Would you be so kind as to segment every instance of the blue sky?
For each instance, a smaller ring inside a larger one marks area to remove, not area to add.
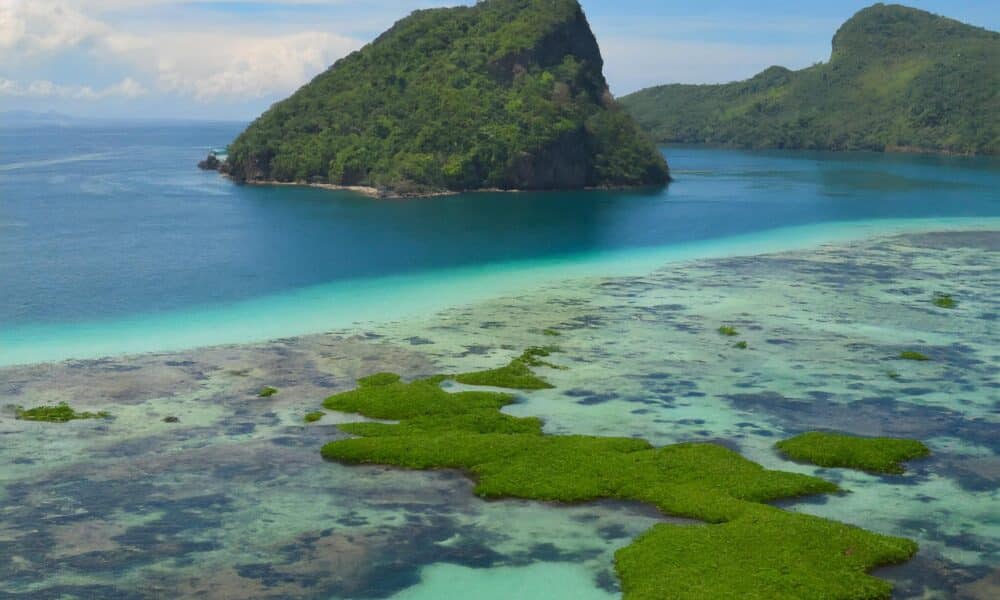
[[[457,4],[456,0],[278,0],[251,2],[222,0],[0,0],[0,109],[52,110],[91,116],[176,117],[249,119],[292,91],[340,57],[361,46],[413,9]],[[869,1],[757,0],[753,2],[726,0],[581,0],[605,54],[607,77],[616,96],[658,83],[711,83],[746,78],[775,63],[798,69],[828,58],[831,38],[837,27]],[[994,30],[1000,28],[999,0],[913,0],[910,5]]]

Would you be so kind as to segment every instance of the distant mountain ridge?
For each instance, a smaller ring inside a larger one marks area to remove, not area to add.
[[[740,147],[896,151],[924,151],[967,154],[1000,154],[1000,34],[906,6],[877,4],[858,12],[834,34],[830,61],[797,71],[772,66],[749,80],[719,85],[666,85],[645,89],[620,99],[622,105],[656,141],[721,145]]]
[[[257,119],[230,145],[228,159],[218,167],[236,180],[251,182],[296,182],[377,188],[386,194],[404,195],[479,189],[556,189],[664,184],[669,178],[667,165],[659,151],[612,98],[602,71],[604,60],[578,0],[486,0],[471,6],[417,11],[397,23],[369,45],[343,59]]]
[[[60,124],[82,120],[81,118],[53,111],[42,111],[22,110],[16,109],[0,111],[0,127],[18,127],[47,124]]]

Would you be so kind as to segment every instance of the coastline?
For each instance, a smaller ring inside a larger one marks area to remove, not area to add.
[[[274,186],[287,187],[304,187],[322,189],[334,191],[344,191],[356,193],[367,197],[381,199],[400,199],[424,197],[436,197],[456,195],[463,192],[447,191],[439,191],[416,194],[402,194],[388,190],[365,186],[349,186],[325,183],[297,182],[285,182],[273,180],[254,180],[238,181],[226,173],[220,174],[236,184],[266,187]]]
[[[466,190],[442,190],[413,193],[401,193],[390,190],[364,186],[349,186],[325,183],[297,182],[285,182],[273,180],[256,180],[238,181],[229,175],[219,172],[222,176],[239,185],[247,185],[265,187],[273,186],[288,187],[301,187],[350,192],[356,193],[370,198],[383,199],[402,199],[425,198],[454,196],[464,194],[493,193],[543,193],[548,192],[599,191],[661,189],[658,186],[612,186],[554,189],[486,188],[481,188]]]

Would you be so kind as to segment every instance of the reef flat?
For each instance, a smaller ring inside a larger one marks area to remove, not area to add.
[[[996,513],[1000,475],[996,326],[1000,308],[1000,234],[988,231],[953,231],[884,237],[799,251],[671,264],[642,276],[557,280],[526,293],[396,322],[266,343],[0,368],[0,598],[432,598],[454,573],[465,584],[507,590],[524,573],[527,581],[559,583],[543,592],[588,589],[603,600],[622,593],[614,569],[616,551],[646,543],[641,534],[671,526],[736,535],[740,532],[669,517],[638,502],[610,500],[558,506],[532,500],[487,501],[473,494],[474,483],[459,472],[403,470],[377,465],[347,466],[324,461],[317,448],[348,436],[338,427],[363,418],[330,410],[317,423],[303,421],[326,397],[353,389],[358,379],[390,370],[409,383],[441,373],[475,373],[517,360],[525,348],[557,343],[564,352],[543,359],[569,369],[535,368],[550,386],[521,394],[499,414],[541,421],[543,434],[640,438],[657,447],[681,443],[721,445],[766,468],[823,478],[852,493],[779,500],[771,511],[833,519],[887,536],[915,539],[921,550],[905,565],[872,572],[895,586],[896,598],[994,598],[1000,590],[1000,518]],[[774,449],[775,441],[818,429],[923,440],[933,455],[907,465],[905,476],[890,476],[790,462]],[[45,423],[17,420],[14,407],[52,406],[64,401],[78,411],[111,413],[115,418]],[[951,294],[957,305],[947,310],[932,303],[938,293]],[[898,360],[902,351],[923,352],[930,361]],[[723,324],[736,328],[737,338],[718,334]],[[271,397],[258,397],[266,385],[281,391]],[[447,392],[470,390],[456,383]]]

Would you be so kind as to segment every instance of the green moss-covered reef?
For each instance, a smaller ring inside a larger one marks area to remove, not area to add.
[[[379,374],[358,381],[358,388],[326,398],[324,408],[397,423],[362,422],[340,425],[341,430],[359,437],[330,442],[321,449],[324,458],[348,464],[381,464],[413,469],[460,469],[476,480],[475,493],[483,498],[514,498],[571,503],[607,499],[632,500],[651,504],[667,515],[696,519],[703,524],[659,524],[616,554],[616,567],[626,600],[730,598],[770,599],[783,598],[889,599],[892,585],[866,573],[876,566],[904,562],[916,552],[916,544],[826,519],[782,510],[766,504],[774,500],[839,491],[837,485],[816,477],[767,469],[722,446],[706,443],[685,443],[656,448],[642,439],[544,434],[540,419],[513,417],[500,410],[518,400],[514,394],[481,390],[450,392],[440,386],[449,377],[439,376],[407,382],[392,374]],[[532,367],[542,363],[537,350],[501,369],[461,376],[467,382],[484,381],[490,386],[539,389]],[[510,367],[517,371],[511,376],[495,374]]]
[[[792,459],[810,463],[825,467],[836,467],[849,468],[879,473],[900,474],[904,472],[902,462],[930,455],[930,450],[925,444],[916,440],[880,437],[868,438],[830,432],[809,432],[778,442],[775,447]]]
[[[83,412],[77,411],[64,402],[51,406],[42,406],[26,409],[19,407],[14,411],[17,419],[24,420],[63,423],[73,420],[94,419],[100,419],[111,417],[109,413],[103,411],[97,412]]]

